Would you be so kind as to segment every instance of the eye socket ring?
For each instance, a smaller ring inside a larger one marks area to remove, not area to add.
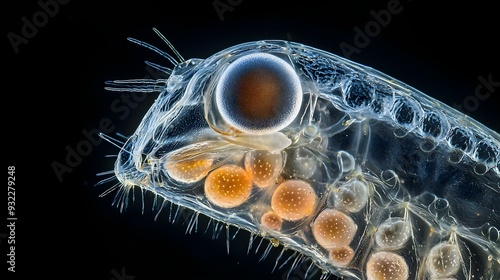
[[[215,88],[215,102],[221,116],[228,124],[240,131],[251,134],[269,134],[281,130],[290,124],[299,113],[302,101],[302,89],[299,77],[291,65],[282,59],[268,53],[253,53],[241,57],[232,62],[223,72]]]

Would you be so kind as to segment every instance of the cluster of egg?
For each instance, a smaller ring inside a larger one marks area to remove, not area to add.
[[[283,180],[283,157],[281,153],[258,150],[247,152],[242,164],[230,163],[213,169],[212,161],[207,159],[199,159],[177,162],[170,162],[164,166],[171,178],[181,182],[191,183],[203,180],[204,193],[207,199],[212,205],[225,209],[233,209],[243,205],[255,194],[262,190],[270,190],[271,195],[269,201],[268,210],[262,213],[259,220],[262,231],[281,231],[284,222],[291,223],[311,219],[310,228],[315,243],[325,251],[331,264],[337,267],[349,267],[356,255],[351,243],[360,229],[351,216],[366,208],[369,198],[369,187],[367,181],[355,179],[339,184],[331,194],[333,201],[330,206],[319,205],[319,197],[314,185],[306,180],[296,179]],[[364,271],[367,279],[409,279],[410,272],[406,259],[398,252],[412,239],[412,225],[407,217],[388,217],[379,224],[373,236],[375,247],[366,260]],[[460,253],[457,245],[449,242],[441,242],[432,248],[427,258],[428,273],[436,278],[450,277],[456,274],[460,267]]]

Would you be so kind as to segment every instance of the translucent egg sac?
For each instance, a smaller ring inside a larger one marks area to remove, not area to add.
[[[238,206],[245,202],[250,196],[252,188],[252,182],[243,168],[235,165],[225,165],[211,172],[207,177],[205,183],[205,194],[208,200],[219,207],[230,208]]]
[[[299,180],[289,180],[280,184],[273,193],[271,202],[271,206],[275,213],[284,220],[295,221],[302,219],[312,214],[315,208],[317,201],[317,197],[314,190],[309,183]]]

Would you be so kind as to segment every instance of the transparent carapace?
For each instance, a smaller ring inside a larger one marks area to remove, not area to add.
[[[173,56],[141,41],[129,39],[164,56],[174,65],[172,69],[149,62],[150,66],[169,74],[166,80],[129,80],[109,82],[110,90],[121,91],[158,92],[158,96],[135,132],[122,145],[115,164],[114,173],[119,182],[118,200],[122,202],[133,187],[153,193],[164,201],[210,217],[213,221],[248,231],[309,259],[327,275],[341,276],[347,279],[498,279],[500,275],[500,198],[500,135],[478,122],[413,88],[371,68],[318,49],[289,41],[270,40],[244,43],[221,51],[205,59],[184,59],[156,29],[171,49]]]

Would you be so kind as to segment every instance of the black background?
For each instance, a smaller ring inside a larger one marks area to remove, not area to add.
[[[103,81],[113,79],[142,78],[147,75],[143,59],[165,64],[159,55],[126,41],[129,36],[166,48],[150,28],[156,27],[168,38],[185,58],[205,58],[218,51],[239,43],[262,39],[287,39],[343,55],[339,45],[343,42],[353,45],[356,26],[362,29],[373,19],[370,12],[387,8],[388,1],[331,1],[327,4],[316,1],[171,1],[109,1],[105,3],[72,0],[65,4],[37,30],[32,38],[15,53],[7,34],[22,34],[23,16],[32,21],[34,14],[42,10],[37,1],[9,1],[2,5],[2,67],[3,141],[6,166],[16,166],[16,276],[31,274],[38,278],[119,280],[118,275],[128,275],[130,279],[284,279],[287,268],[270,273],[280,249],[273,249],[269,257],[259,262],[259,254],[245,254],[249,234],[240,232],[227,255],[225,234],[213,241],[211,233],[185,234],[186,225],[168,223],[167,211],[161,213],[156,223],[148,201],[145,212],[141,215],[141,203],[133,204],[122,213],[111,205],[113,196],[97,197],[113,183],[98,187],[93,187],[101,178],[95,174],[112,169],[113,160],[104,156],[119,151],[105,141],[93,146],[86,156],[59,181],[51,165],[55,162],[66,164],[67,147],[74,149],[86,139],[82,131],[96,131],[102,118],[110,119],[114,128],[109,135],[133,133],[155,96],[139,103],[125,116],[111,110],[111,105],[121,95],[103,90]],[[492,75],[493,81],[500,81],[497,8],[483,1],[443,4],[415,0],[399,2],[404,10],[392,16],[388,25],[351,59],[384,72],[451,106],[470,98],[479,84],[478,77]],[[480,101],[477,109],[466,113],[498,132],[500,90],[498,86],[488,99]],[[237,4],[219,18],[213,2]],[[1,244],[2,275],[6,269],[7,239],[2,235]],[[300,275],[300,269],[290,275],[292,280]],[[3,198],[2,213],[6,213],[7,203]],[[8,230],[1,226],[0,234]],[[9,272],[7,279],[14,278]]]

